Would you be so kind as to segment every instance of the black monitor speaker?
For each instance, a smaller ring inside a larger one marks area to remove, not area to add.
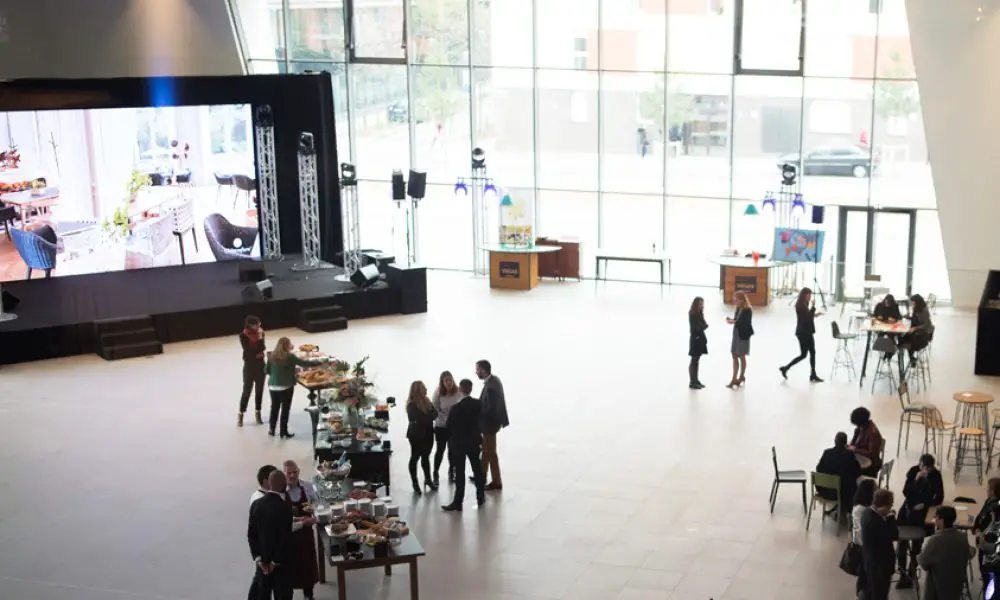
[[[420,171],[416,171],[411,169],[409,173],[408,192],[411,198],[418,199],[423,199],[425,196],[426,176],[426,172]]]
[[[812,218],[811,220],[813,224],[822,224],[824,221],[824,206],[813,206],[812,211]]]
[[[391,177],[392,185],[392,199],[395,201],[400,201],[405,200],[406,194],[406,186],[402,172],[398,170],[394,170]]]
[[[13,312],[20,302],[19,298],[6,291],[2,291],[0,294],[0,305],[4,312]]]
[[[358,287],[363,289],[369,287],[378,281],[380,273],[379,272],[378,267],[372,264],[368,264],[355,271],[351,276],[351,281]]]
[[[242,290],[241,294],[244,302],[256,302],[273,299],[273,286],[269,279],[264,279],[246,287]]]
[[[238,263],[239,273],[239,282],[252,283],[261,281],[267,279],[267,274],[264,268],[259,263],[252,261],[241,261]]]

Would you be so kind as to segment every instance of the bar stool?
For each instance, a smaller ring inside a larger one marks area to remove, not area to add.
[[[906,373],[906,380],[908,384],[913,386],[915,390],[919,393],[922,389],[926,390],[930,381],[930,371],[928,351],[929,346],[915,353],[914,353],[910,359]]]
[[[956,429],[954,424],[943,420],[943,417],[939,409],[933,405],[925,405],[922,419],[925,431],[925,437],[922,452],[927,453],[932,445],[934,450],[933,454],[940,456],[941,449],[944,448],[944,436],[951,433],[952,439],[947,446],[948,450],[947,458],[950,458],[950,451],[953,444]]]
[[[990,460],[989,462],[992,462],[992,457],[995,456],[994,452],[997,437],[1000,432],[1000,409],[994,409],[992,412],[993,419],[992,426],[992,432],[991,439],[989,444]]]
[[[831,321],[832,336],[838,345],[833,360],[833,367],[831,372],[830,379],[832,380],[839,369],[843,369],[847,371],[849,381],[854,378],[856,371],[851,349],[850,344],[858,338],[858,333],[843,333],[840,329],[839,324],[835,321]]]
[[[954,481],[958,482],[963,467],[968,466],[976,467],[978,483],[982,484],[985,467],[984,468],[983,454],[985,450],[985,431],[976,427],[960,427],[957,431],[956,454]]]
[[[892,357],[900,351],[897,345],[889,336],[886,336],[877,338],[871,348],[879,354],[877,365],[872,381],[872,393],[874,393],[877,382],[881,379],[888,379],[890,389],[897,389],[896,378],[893,370]]]
[[[988,405],[994,401],[994,397],[988,393],[972,391],[959,391],[954,394],[953,398],[957,404],[954,422],[961,427],[975,427],[985,431],[990,428],[988,410]]]

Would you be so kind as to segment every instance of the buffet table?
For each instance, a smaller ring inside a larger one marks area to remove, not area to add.
[[[392,498],[378,495],[381,487],[351,478],[336,482],[328,482],[324,491],[324,482],[318,477],[315,484],[320,495],[315,511],[317,522],[317,555],[319,583],[326,583],[326,567],[331,566],[337,569],[338,600],[346,600],[346,571],[382,567],[386,576],[392,576],[392,565],[408,564],[410,568],[410,599],[415,600],[419,599],[418,558],[426,554],[418,539],[405,527],[406,523],[399,518],[399,506],[392,504]],[[372,525],[392,528],[402,525],[395,537],[386,538],[383,544],[373,545],[365,542],[366,536],[357,530]],[[352,492],[358,494],[357,490],[363,490],[368,497],[373,498],[364,509],[360,507],[360,500],[356,510],[348,510],[349,498]],[[335,496],[328,506],[326,497],[332,491]],[[334,530],[334,523],[339,523],[339,531]],[[376,517],[376,512],[385,514]]]

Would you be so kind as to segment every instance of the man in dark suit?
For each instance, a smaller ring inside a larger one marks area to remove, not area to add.
[[[824,451],[816,467],[816,472],[840,477],[840,494],[843,514],[848,514],[853,503],[853,499],[857,486],[857,480],[861,473],[861,467],[854,453],[847,448],[848,439],[846,433],[839,432],[835,435],[834,446]],[[836,500],[836,490],[820,488],[818,493],[825,498],[831,500]]]
[[[875,492],[873,504],[863,512],[861,519],[861,531],[863,566],[867,582],[867,600],[887,600],[895,563],[894,540],[898,539],[898,530],[892,508],[894,500],[892,492],[884,489],[880,489]]]
[[[466,459],[471,464],[472,478],[475,484],[478,505],[482,505],[485,500],[484,488],[485,478],[480,460],[482,437],[482,405],[481,401],[471,397],[473,383],[468,379],[462,379],[458,386],[464,398],[450,408],[446,424],[451,463],[455,469],[455,493],[451,504],[442,506],[443,510],[449,512],[462,510],[465,488],[465,469]]]
[[[501,490],[503,486],[497,450],[497,434],[503,428],[509,426],[509,422],[502,383],[492,372],[491,363],[485,359],[476,362],[476,374],[484,383],[480,398],[482,405],[482,431],[483,437],[482,460],[482,469],[484,474],[489,471],[492,480],[483,488],[488,491]]]
[[[257,567],[256,582],[256,600],[291,600],[292,594],[290,575],[290,563],[292,559],[292,510],[282,494],[287,484],[284,473],[276,469],[269,476],[267,493],[251,505],[247,533],[250,550]]]

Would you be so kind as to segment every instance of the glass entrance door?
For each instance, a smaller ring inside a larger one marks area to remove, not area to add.
[[[838,237],[837,273],[841,298],[856,299],[863,297],[865,292],[864,285],[866,276],[876,275],[880,277],[881,287],[887,288],[898,298],[906,298],[911,293],[916,225],[916,211],[907,209],[885,209],[850,207],[841,207]]]

